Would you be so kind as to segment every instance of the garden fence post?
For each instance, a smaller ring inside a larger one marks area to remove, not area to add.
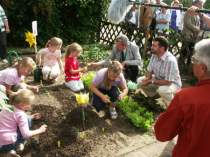
[[[144,61],[146,58],[147,52],[148,42],[149,30],[148,27],[146,33],[145,38],[144,49],[143,56]]]

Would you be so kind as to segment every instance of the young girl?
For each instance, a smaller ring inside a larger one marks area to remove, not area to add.
[[[18,89],[30,89],[30,90],[38,92],[38,87],[34,86],[30,86],[25,84],[24,82],[25,76],[27,76],[32,72],[36,65],[32,58],[28,57],[26,57],[22,59],[18,59],[13,65],[13,66],[4,70],[0,71],[0,91],[1,91],[9,96],[14,92],[18,91]]]
[[[63,41],[60,38],[54,37],[46,43],[45,48],[40,50],[37,55],[39,64],[38,66],[40,67],[41,65],[41,55],[44,55],[44,62],[42,70],[43,78],[43,80],[49,80],[50,74],[54,80],[57,81],[57,78],[60,73],[60,70],[61,68],[61,73],[63,74],[64,73],[63,66],[61,60],[61,53],[60,49],[62,45]],[[60,68],[59,70],[59,65],[60,67]]]
[[[79,69],[77,57],[78,55],[82,50],[81,46],[79,44],[75,43],[72,44],[67,46],[65,50],[65,74],[66,74],[65,78],[65,82],[66,86],[70,88],[72,91],[77,92],[84,89],[84,85],[81,79],[79,72],[83,72],[83,73],[87,71],[87,67],[82,67],[84,68]]]
[[[12,113],[6,110],[2,110],[0,113],[0,143],[0,152],[9,152],[9,151],[14,153],[14,149],[16,149],[16,151],[21,151],[24,149],[24,145],[29,137],[31,137],[45,132],[47,127],[46,125],[42,125],[39,129],[31,131],[29,129],[31,125],[31,119],[37,119],[41,118],[42,115],[40,113],[36,113],[30,116],[26,115],[24,111],[28,109],[33,102],[35,98],[35,97],[32,91],[26,89],[22,89],[17,92],[11,94],[10,99],[10,103],[13,107],[15,111],[16,112]]]
[[[122,66],[120,62],[118,61],[110,61],[108,68],[104,68],[100,70],[99,70],[97,74],[93,80],[91,85],[91,89],[93,92],[93,100],[92,105],[97,111],[98,112],[102,109],[103,109],[106,104],[106,103],[110,103],[110,113],[111,119],[116,119],[118,115],[115,109],[115,105],[118,98],[118,96],[120,100],[123,100],[124,98],[128,93],[128,89],[126,83],[126,81],[122,73]],[[118,90],[117,85],[120,85],[122,91],[121,95],[120,92]],[[110,97],[110,101],[108,100]],[[105,95],[107,94],[108,96]]]

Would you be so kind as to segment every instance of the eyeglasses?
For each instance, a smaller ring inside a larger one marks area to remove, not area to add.
[[[194,65],[195,61],[199,61],[195,59],[193,55],[191,58],[191,63],[193,63]]]

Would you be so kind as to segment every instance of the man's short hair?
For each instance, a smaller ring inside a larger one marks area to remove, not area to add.
[[[202,40],[197,43],[196,42],[195,49],[195,56],[197,61],[198,59],[198,62],[201,62],[205,64],[208,72],[209,77],[210,75],[210,50],[209,52],[210,48],[210,39],[204,39]]]
[[[116,42],[121,42],[122,46],[126,45],[128,42],[129,41],[127,36],[122,34],[120,35],[118,35],[116,39]]]
[[[169,44],[167,39],[163,36],[159,36],[155,38],[154,41],[158,41],[159,43],[158,42],[159,47],[164,47],[164,51],[167,51]]]

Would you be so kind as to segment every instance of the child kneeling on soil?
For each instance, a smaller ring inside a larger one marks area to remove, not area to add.
[[[77,92],[84,89],[84,85],[81,79],[79,72],[81,72],[85,73],[87,71],[87,67],[79,68],[77,57],[78,55],[82,50],[81,46],[79,44],[75,43],[72,44],[67,46],[65,50],[65,75],[66,73],[65,80],[65,85],[71,89],[72,91]]]
[[[100,70],[99,70],[97,74],[93,80],[91,85],[91,89],[93,92],[93,100],[92,105],[96,110],[98,112],[102,109],[103,109],[106,104],[106,103],[110,103],[110,109],[109,107],[111,119],[117,119],[118,114],[117,113],[115,107],[118,98],[118,96],[120,100],[123,100],[126,95],[128,94],[128,90],[124,76],[122,73],[122,66],[120,62],[118,61],[110,61],[108,68],[104,68]],[[117,85],[121,85],[120,86],[122,90],[122,92],[121,94],[118,90]],[[108,100],[109,98],[110,100],[110,101]]]
[[[0,71],[0,91],[1,91],[9,96],[14,92],[18,91],[20,89],[27,89],[38,92],[39,91],[38,87],[34,86],[31,86],[24,83],[25,76],[27,76],[32,72],[36,65],[32,58],[30,57],[25,57],[21,59],[18,59],[13,65],[13,66],[4,70]]]
[[[39,129],[31,131],[29,129],[31,125],[31,120],[33,119],[37,119],[41,118],[42,115],[40,113],[36,113],[30,116],[26,115],[24,111],[28,109],[33,102],[35,98],[35,97],[32,91],[26,89],[22,89],[17,92],[12,93],[10,97],[10,103],[13,107],[15,111],[14,113],[10,112],[7,110],[2,110],[0,113],[0,152],[5,152],[14,153],[15,155],[15,151],[20,152],[24,149],[24,145],[29,137],[31,137],[45,132],[47,127],[46,125],[42,125]]]
[[[54,80],[54,81],[58,81],[57,80],[58,75],[59,77],[60,71],[61,68],[61,72],[62,74],[64,73],[63,66],[61,60],[61,53],[60,49],[62,45],[63,41],[60,38],[54,37],[47,42],[44,49],[42,49],[39,51],[37,56],[39,64],[38,65],[40,68],[41,64],[41,55],[44,55],[44,61],[42,71],[43,76],[43,80],[49,81],[50,75],[51,75]],[[60,68],[59,70],[59,65],[60,67]]]

